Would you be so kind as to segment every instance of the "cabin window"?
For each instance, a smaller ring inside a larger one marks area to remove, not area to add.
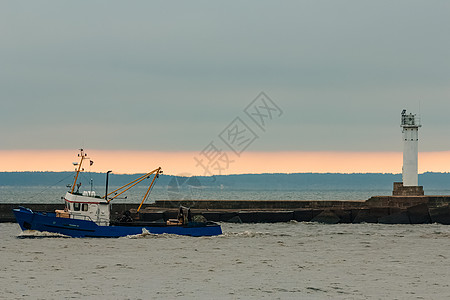
[[[87,203],[83,203],[82,206],[82,211],[88,211],[88,204]]]
[[[80,203],[73,203],[74,207],[75,212],[76,211],[80,211]]]

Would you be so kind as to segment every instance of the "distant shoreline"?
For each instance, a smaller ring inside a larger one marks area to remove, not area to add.
[[[240,189],[272,189],[307,188],[319,189],[323,188],[330,189],[354,189],[358,190],[365,189],[392,189],[393,182],[402,181],[401,174],[381,173],[295,173],[290,174],[280,173],[266,174],[246,174],[205,176],[181,177],[170,175],[161,175],[156,186],[182,185],[210,187],[228,187]],[[73,172],[63,172],[40,171],[36,172],[0,172],[0,186],[64,186],[71,183],[73,179]],[[419,183],[426,189],[450,189],[450,173],[427,172],[419,175]],[[83,186],[89,186],[91,178],[97,187],[105,184],[105,174],[84,172],[80,175]],[[110,174],[110,185],[124,185],[141,174],[114,174]]]

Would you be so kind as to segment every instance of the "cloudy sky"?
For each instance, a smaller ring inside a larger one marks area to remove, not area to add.
[[[392,170],[401,172],[401,144],[400,113],[402,109],[421,114],[423,126],[420,130],[420,150],[433,158],[446,161],[443,171],[449,168],[450,130],[450,2],[444,1],[184,1],[1,1],[0,6],[0,134],[1,170],[19,170],[43,168],[20,163],[38,153],[70,153],[69,160],[80,147],[103,153],[157,153],[169,161],[188,159],[191,165],[193,155],[200,153],[212,143],[223,151],[231,151],[220,136],[237,119],[258,137],[234,158],[236,165],[249,163],[246,170],[230,168],[229,172],[251,172],[251,163],[258,172],[278,170],[260,168],[264,162],[276,160],[280,151],[299,158],[298,167],[284,170],[290,172],[305,171],[300,165],[303,153],[315,154],[318,163],[322,153],[341,155],[378,153],[400,158]],[[244,111],[260,93],[264,92],[277,108],[261,129]],[[245,162],[264,152],[265,160]],[[359,163],[351,170],[372,171]],[[190,171],[186,161],[186,169],[171,167],[173,172]],[[319,171],[336,170],[330,163]],[[437,169],[423,165],[422,171]]]

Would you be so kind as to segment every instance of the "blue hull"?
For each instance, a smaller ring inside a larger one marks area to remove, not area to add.
[[[43,212],[35,212],[26,208],[21,207],[13,210],[15,216],[18,223],[22,230],[32,230],[52,232],[74,237],[121,237],[131,235],[142,234],[144,229],[153,234],[172,234],[192,236],[213,236],[223,234],[220,225],[216,224],[210,224],[178,226],[166,226],[162,225],[156,226],[100,226],[92,221],[57,217],[55,213]]]

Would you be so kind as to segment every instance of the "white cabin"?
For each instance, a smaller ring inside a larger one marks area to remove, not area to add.
[[[85,220],[90,220],[96,223],[97,225],[108,226],[110,222],[110,204],[104,199],[100,197],[95,195],[95,192],[85,191],[82,195],[78,194],[67,192],[64,198],[66,206],[65,213],[66,217]],[[62,211],[57,211],[61,217],[64,217]]]

